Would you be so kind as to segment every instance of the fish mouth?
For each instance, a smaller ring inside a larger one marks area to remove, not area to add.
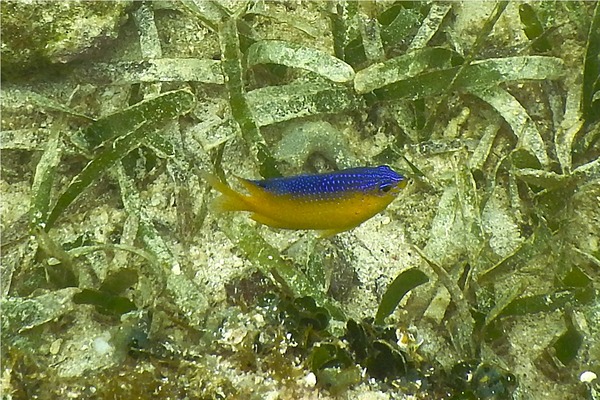
[[[409,181],[407,178],[403,178],[396,186],[396,188],[401,189],[403,189],[408,185]]]
[[[396,196],[408,185],[408,179],[404,179],[400,181],[395,185],[394,185],[388,193],[389,194]]]

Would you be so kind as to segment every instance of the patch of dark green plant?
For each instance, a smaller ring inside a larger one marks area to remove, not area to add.
[[[450,398],[454,400],[505,400],[513,399],[512,394],[516,388],[517,382],[516,377],[511,373],[503,369],[488,363],[483,363],[477,360],[468,360],[456,364],[451,370],[448,377],[450,383],[454,390],[454,394]]]
[[[428,6],[422,3],[406,2],[402,2],[390,7],[377,16],[377,20],[381,25],[381,40],[384,46],[385,51],[389,57],[396,55],[408,46],[410,37],[415,34],[418,27],[427,14]],[[352,38],[347,40],[343,50],[344,60],[357,69],[364,67],[367,60],[363,41],[361,37],[357,35]],[[339,31],[343,24],[338,22],[334,27],[334,33]],[[349,38],[351,33],[347,31],[343,33]],[[337,19],[344,18],[344,14],[341,16],[337,15]],[[352,18],[352,13],[348,13],[347,16]],[[341,32],[337,35],[342,36]]]
[[[359,365],[367,370],[370,376],[379,380],[397,379],[403,376],[414,367],[409,361],[406,353],[397,346],[398,339],[395,328],[376,325],[370,320],[360,321],[348,320],[342,335],[338,336],[329,329],[331,318],[325,308],[317,306],[314,300],[309,297],[290,299],[284,297],[278,298],[270,296],[263,301],[263,307],[272,322],[280,322],[295,344],[292,351],[306,360],[309,368],[319,377],[323,377],[325,386],[331,388],[338,388],[341,383],[331,379],[338,373],[341,380],[356,376],[352,371]],[[355,384],[359,381],[352,378],[352,383]]]
[[[279,313],[278,317],[286,327],[296,342],[301,346],[305,348],[312,347],[316,341],[323,340],[324,336],[328,336],[327,329],[329,325],[331,318],[330,314],[325,308],[317,306],[315,300],[310,297],[295,298],[292,302],[282,302],[278,307]]]
[[[413,393],[419,398],[425,398],[435,393],[455,393],[472,392],[482,399],[503,398],[514,389],[514,377],[506,371],[491,365],[473,361],[474,380],[457,384],[463,377],[457,369],[447,373],[438,365],[426,362],[421,357],[418,361],[399,345],[401,341],[396,327],[374,324],[373,318],[360,321],[349,319],[340,335],[329,330],[330,318],[324,308],[317,306],[314,300],[306,297],[294,299],[270,295],[264,298],[260,304],[268,318],[269,324],[280,323],[295,345],[289,350],[306,361],[307,365],[316,375],[318,384],[335,394],[361,382],[360,369],[364,369],[370,377],[383,384],[392,384],[406,393]],[[259,357],[268,357],[261,343],[255,348]],[[496,393],[499,397],[493,397],[491,393]]]
[[[396,308],[404,296],[411,290],[429,281],[429,278],[421,271],[415,268],[402,271],[388,287],[381,300],[376,314],[375,321],[378,324],[383,324],[385,318],[391,314]]]
[[[580,267],[576,265],[572,265],[570,269],[566,270],[563,274],[556,276],[555,282],[555,286],[569,288],[584,288],[592,285],[592,280],[589,275],[584,272]]]
[[[564,315],[565,325],[565,329],[559,334],[544,348],[542,352],[535,361],[536,366],[547,376],[554,380],[561,381],[566,381],[571,373],[572,366],[576,364],[577,357],[583,345],[584,337],[580,327],[578,327],[573,313],[569,311]]]
[[[126,296],[122,295],[125,291],[136,284],[138,280],[138,273],[132,269],[122,269],[106,277],[98,289],[82,289],[81,292],[74,295],[72,300],[77,304],[86,304],[93,305],[99,313],[118,316],[137,309],[136,305]]]
[[[551,46],[545,34],[544,28],[539,18],[535,9],[530,5],[526,3],[519,5],[519,15],[522,23],[523,23],[526,36],[532,41],[531,46],[537,52],[546,52],[550,50]]]
[[[576,329],[572,321],[569,321],[567,325],[567,330],[561,335],[560,335],[552,345],[552,349],[555,357],[564,365],[567,366],[574,361],[583,342],[584,335]]]
[[[375,325],[370,320],[366,320],[359,322],[353,320],[349,320],[346,325],[346,332],[344,337],[357,362],[366,369],[369,374],[374,377],[381,380],[388,379],[394,379],[406,374],[409,367],[406,353],[397,346],[398,339],[395,328]]]
[[[135,304],[127,298],[122,296],[116,296],[94,289],[83,289],[80,293],[74,295],[73,299],[76,304],[85,304],[94,305],[99,313],[110,315],[121,315],[136,309]]]

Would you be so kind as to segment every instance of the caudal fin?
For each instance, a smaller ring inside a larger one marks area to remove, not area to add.
[[[254,209],[247,200],[248,196],[243,195],[234,190],[225,183],[223,182],[217,177],[207,172],[201,171],[202,176],[211,186],[222,194],[222,195],[214,199],[211,205],[212,209],[217,212],[232,211],[251,211]]]

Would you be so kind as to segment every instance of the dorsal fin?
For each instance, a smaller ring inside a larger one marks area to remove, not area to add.
[[[261,195],[259,194],[264,194],[265,190],[256,184],[254,181],[236,176],[236,177],[239,181],[249,193],[252,196]]]

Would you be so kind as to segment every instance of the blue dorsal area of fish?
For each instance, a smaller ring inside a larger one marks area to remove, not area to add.
[[[352,192],[371,192],[377,190],[384,192],[388,191],[405,179],[386,165],[377,167],[363,167],[347,169],[328,173],[277,178],[262,180],[250,180],[256,185],[270,192],[280,195],[289,195],[303,197],[337,197]]]

